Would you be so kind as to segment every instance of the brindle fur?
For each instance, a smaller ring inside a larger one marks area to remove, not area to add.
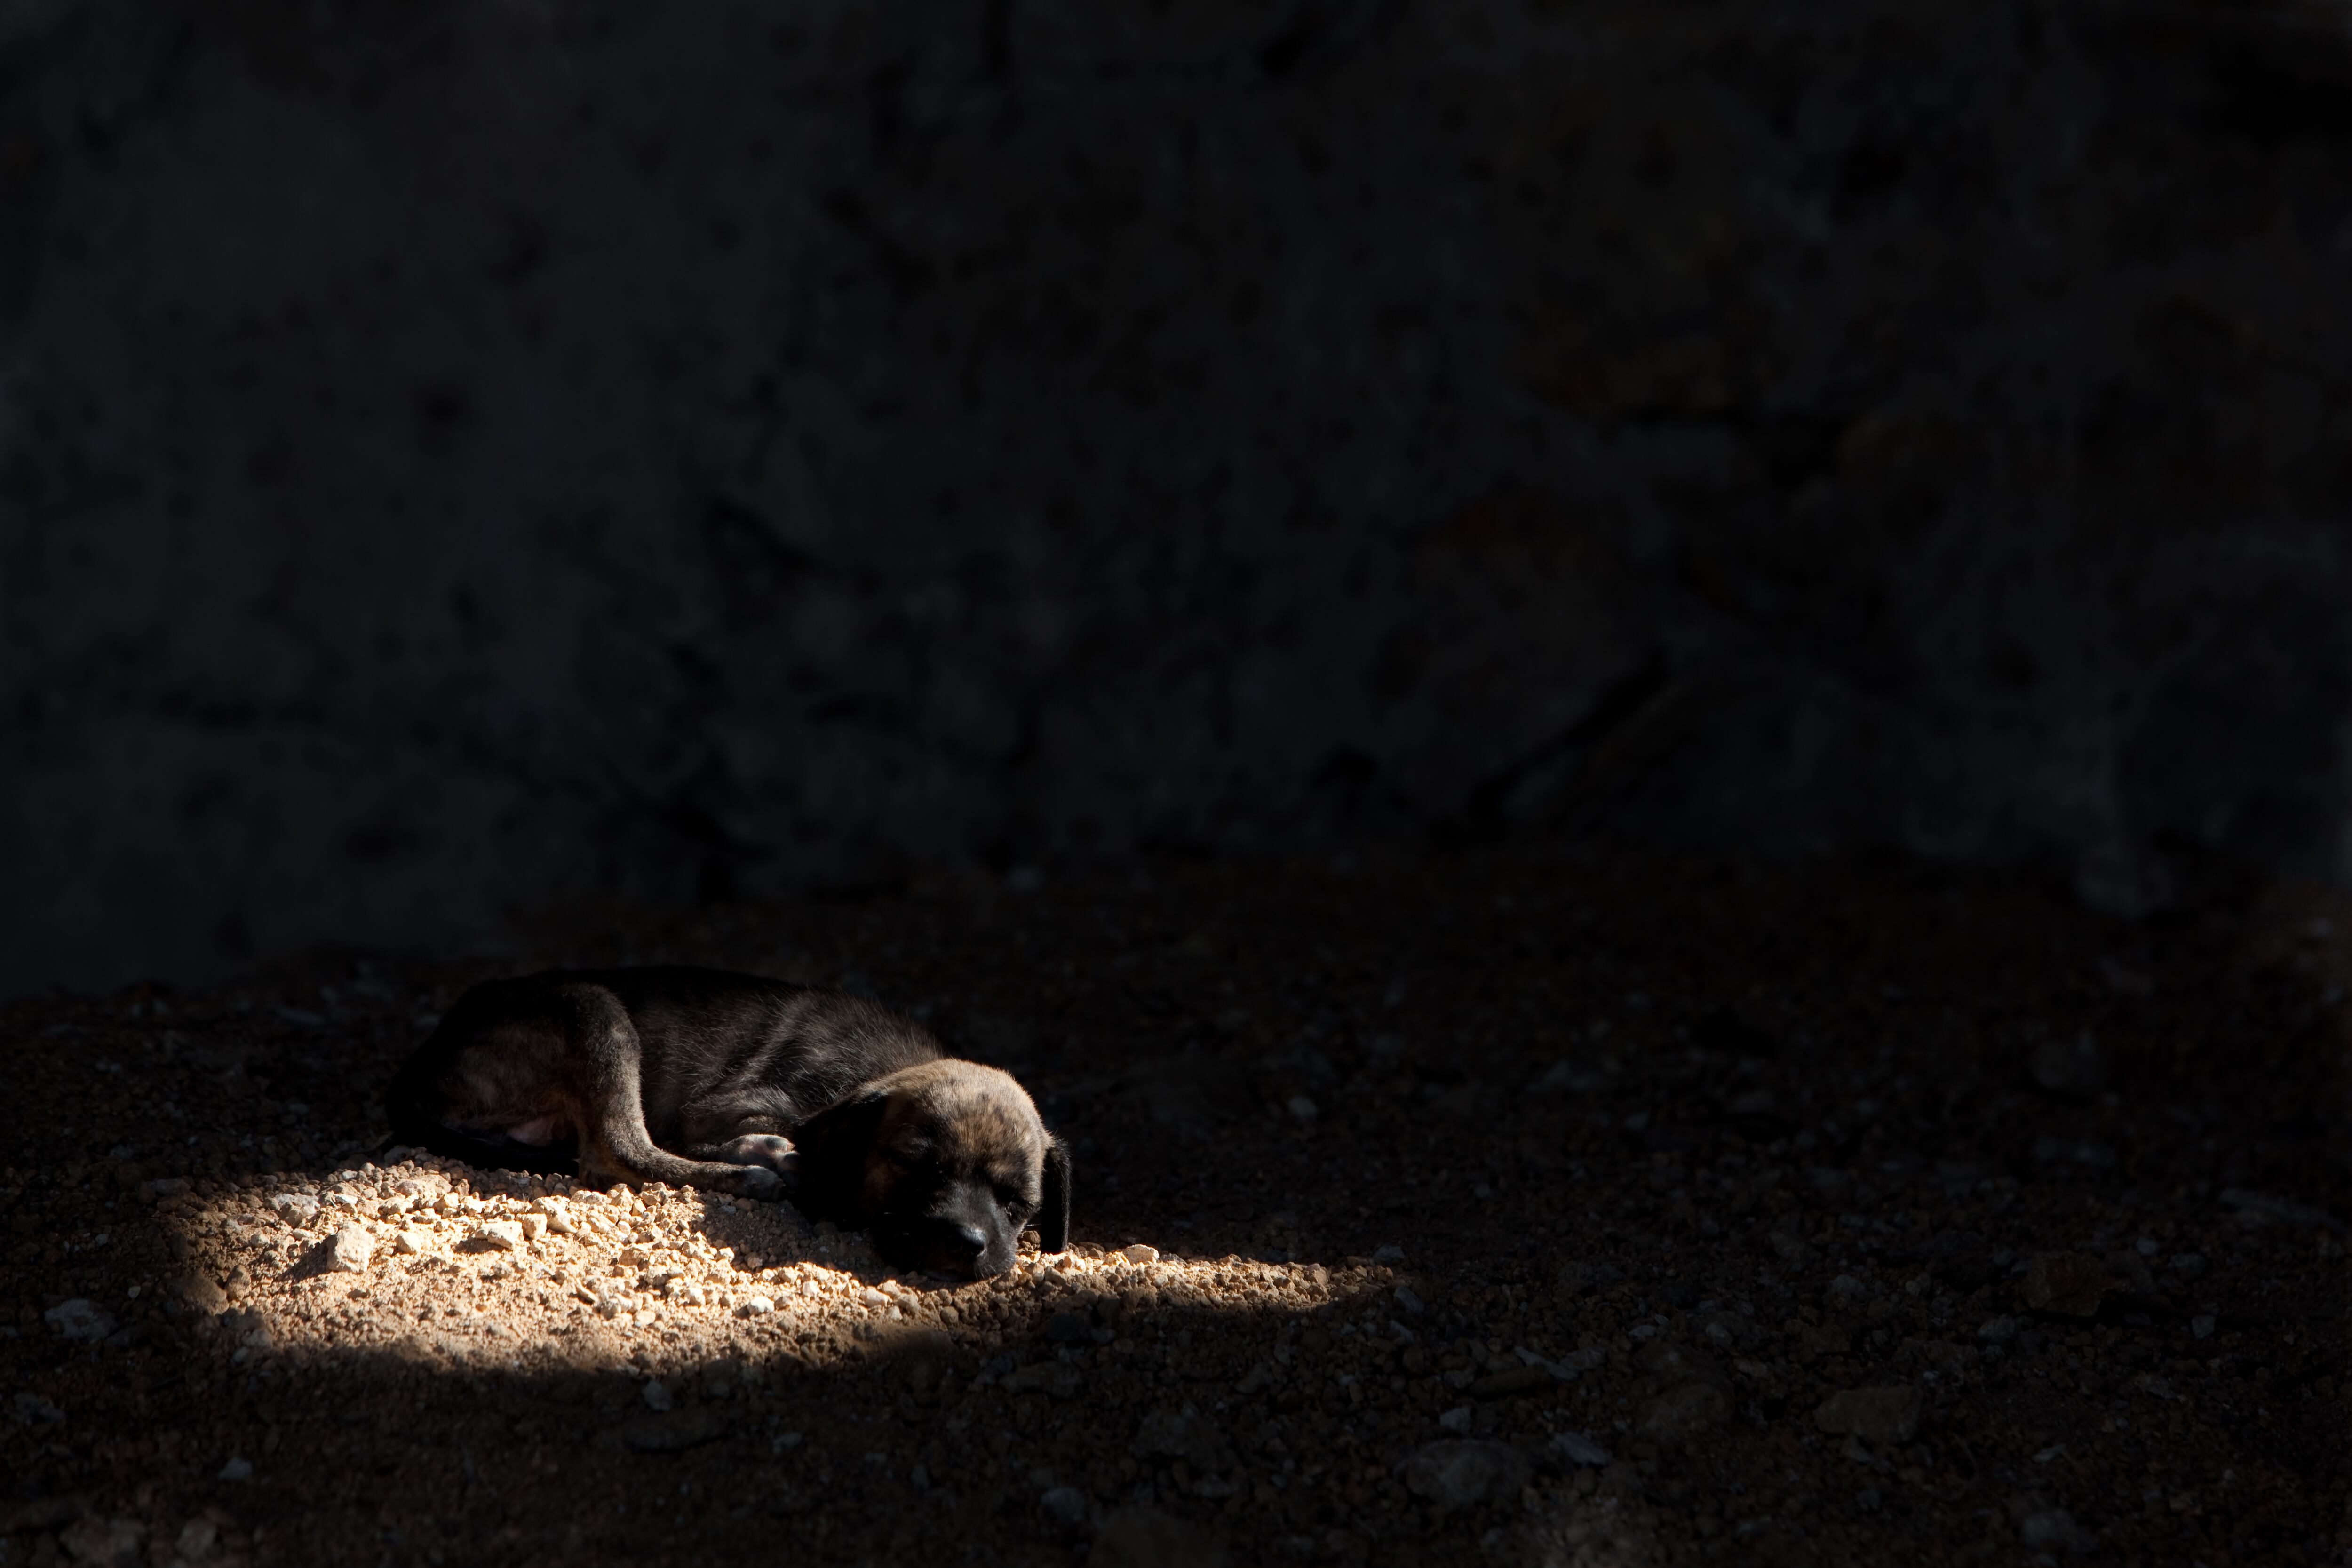
[[[995,1068],[948,1057],[929,1032],[872,1002],[755,976],[680,967],[556,972],[486,984],[468,990],[395,1076],[388,1098],[395,1138],[477,1164],[580,1174],[593,1181],[659,1181],[769,1198],[790,1195],[804,1214],[873,1232],[877,1247],[895,1263],[980,1278],[1009,1268],[1022,1227],[1034,1223],[1049,1252],[1067,1246],[1068,1158],[1015,1079]]]

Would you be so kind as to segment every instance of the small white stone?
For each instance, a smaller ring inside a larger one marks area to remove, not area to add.
[[[764,1295],[754,1295],[746,1299],[737,1309],[737,1315],[745,1318],[757,1318],[772,1312],[775,1310],[775,1302]]]
[[[108,1519],[90,1513],[59,1532],[58,1541],[73,1562],[87,1564],[129,1564],[139,1561],[139,1544],[145,1533],[145,1526],[135,1520]]]
[[[1132,1264],[1149,1264],[1158,1261],[1160,1255],[1156,1247],[1139,1242],[1130,1244],[1121,1249],[1119,1255]]]
[[[1574,1464],[1588,1467],[1605,1467],[1612,1461],[1610,1453],[1584,1433],[1564,1431],[1555,1435],[1553,1441],[1556,1448]]]
[[[550,1217],[543,1213],[534,1212],[523,1215],[519,1221],[525,1237],[530,1240],[536,1240],[546,1235],[550,1227]]]
[[[92,1343],[103,1340],[114,1331],[117,1325],[113,1317],[88,1299],[74,1298],[47,1310],[43,1316],[53,1331],[68,1340]]]
[[[395,1250],[405,1256],[420,1256],[429,1251],[434,1239],[430,1232],[417,1228],[404,1228],[396,1233],[394,1239]]]
[[[514,1250],[522,1247],[524,1242],[523,1227],[519,1222],[505,1220],[486,1221],[476,1227],[470,1239],[478,1246],[504,1250]]]
[[[373,1239],[361,1226],[346,1224],[335,1230],[324,1245],[324,1256],[327,1266],[336,1271],[364,1272],[373,1258]]]

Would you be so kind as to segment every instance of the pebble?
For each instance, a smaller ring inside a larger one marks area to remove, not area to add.
[[[117,1324],[112,1316],[89,1299],[74,1298],[47,1310],[42,1316],[53,1331],[67,1340],[81,1342],[95,1342],[103,1340],[115,1331]]]
[[[1658,1395],[1643,1407],[1638,1424],[1641,1433],[1654,1440],[1674,1440],[1696,1435],[1721,1422],[1730,1412],[1729,1399],[1721,1388],[1711,1381],[1693,1381]]]
[[[1149,1457],[1181,1458],[1203,1470],[1220,1468],[1221,1445],[1215,1426],[1195,1412],[1165,1405],[1154,1408],[1144,1418],[1131,1445],[1135,1452]]]
[[[656,1412],[667,1412],[672,1409],[674,1402],[673,1393],[665,1383],[658,1379],[650,1379],[642,1386],[641,1393],[645,1404]]]
[[[2087,1319],[2095,1316],[2103,1300],[2119,1284],[2105,1267],[2093,1259],[2072,1254],[2052,1254],[2032,1258],[2020,1283],[2020,1294],[2026,1307],[2066,1316]]]
[[[2077,1522],[2067,1510],[2053,1507],[2041,1498],[2029,1495],[2012,1500],[2011,1507],[2021,1544],[2044,1552],[2053,1549],[2070,1552],[2088,1552],[2095,1543],[2095,1538]]]
[[[1132,1243],[1120,1249],[1119,1255],[1131,1264],[1149,1264],[1158,1261],[1160,1255],[1156,1247],[1141,1243]]]
[[[394,1239],[395,1250],[405,1256],[421,1256],[429,1251],[434,1240],[432,1233],[417,1228],[405,1228],[397,1232]]]
[[[337,1228],[321,1246],[321,1261],[331,1270],[360,1273],[365,1271],[373,1257],[374,1245],[373,1239],[364,1228],[356,1225],[345,1225]]]
[[[2316,1208],[2245,1189],[2224,1189],[2220,1195],[2222,1202],[2243,1215],[2250,1215],[2293,1224],[2326,1228],[2340,1228],[2340,1223],[2331,1215]]]
[[[762,1295],[753,1295],[747,1298],[736,1310],[737,1315],[747,1319],[764,1316],[775,1310],[775,1302],[769,1297]]]
[[[1606,1466],[1611,1462],[1612,1455],[1585,1434],[1570,1431],[1556,1434],[1553,1446],[1572,1463],[1581,1466],[1598,1468]]]
[[[1529,1461],[1519,1450],[1507,1444],[1470,1440],[1432,1442],[1419,1449],[1405,1462],[1405,1480],[1411,1490],[1446,1510],[1466,1507],[1486,1500],[1508,1500],[1526,1485],[1530,1470]]]
[[[650,1415],[624,1424],[599,1440],[604,1447],[618,1446],[637,1453],[676,1453],[717,1440],[726,1430],[724,1419],[716,1412],[707,1407]]]
[[[224,1465],[217,1474],[216,1479],[226,1482],[239,1482],[250,1480],[254,1474],[254,1468],[250,1461],[240,1457],[232,1457]]]
[[[1469,1405],[1462,1405],[1444,1411],[1438,1417],[1438,1424],[1446,1430],[1465,1435],[1470,1431],[1475,1415],[1475,1409]]]
[[[2105,1060],[2092,1035],[2085,1031],[2073,1037],[2048,1037],[2035,1047],[2029,1070],[2035,1084],[2047,1091],[2075,1098],[2091,1098],[2105,1087],[2106,1074]]]
[[[1104,1522],[1087,1559],[1088,1568],[1225,1568],[1227,1555],[1215,1539],[1193,1525],[1148,1507],[1130,1506],[1113,1512]]]
[[[1917,1432],[1922,1405],[1920,1391],[1916,1385],[1901,1384],[1842,1390],[1823,1401],[1814,1413],[1817,1428],[1830,1434],[1848,1434],[1878,1446],[1906,1444]]]
[[[75,1563],[96,1568],[134,1568],[141,1557],[140,1543],[146,1531],[143,1525],[129,1519],[105,1519],[89,1514],[61,1531],[58,1541]]]
[[[195,1274],[183,1277],[173,1281],[173,1289],[187,1306],[210,1314],[216,1314],[226,1309],[228,1300],[226,1289],[208,1275]]]
[[[519,1250],[524,1244],[523,1226],[517,1221],[491,1220],[478,1226],[467,1239],[473,1247],[483,1249]]]
[[[1040,1505],[1046,1513],[1065,1527],[1074,1529],[1083,1526],[1087,1520],[1088,1510],[1086,1495],[1076,1488],[1066,1485],[1052,1488],[1045,1491],[1040,1498]]]
[[[1471,1384],[1467,1391],[1475,1399],[1485,1400],[1530,1394],[1549,1389],[1564,1379],[1555,1374],[1549,1363],[1508,1368],[1484,1375]]]
[[[1057,1361],[1035,1363],[1018,1368],[1003,1380],[1003,1386],[1012,1392],[1043,1391],[1056,1398],[1066,1398],[1076,1395],[1084,1379],[1079,1368],[1073,1364]]]

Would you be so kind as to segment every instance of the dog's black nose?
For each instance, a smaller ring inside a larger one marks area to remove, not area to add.
[[[977,1226],[967,1222],[949,1226],[944,1240],[945,1247],[951,1253],[976,1259],[986,1249],[989,1241],[986,1233]]]

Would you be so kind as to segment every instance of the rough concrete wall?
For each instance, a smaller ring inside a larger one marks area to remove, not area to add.
[[[16,1],[0,16],[0,989],[203,972],[321,942],[464,944],[578,900],[766,892],[940,864],[1087,858],[1148,843],[1293,844],[1467,817],[1546,818],[1770,848],[1888,842],[1948,857],[2059,856],[2107,903],[2146,903],[2179,847],[2329,868],[2344,806],[2345,483],[2352,475],[2352,121],[2326,13],[2126,5],[1132,1],[626,6],[609,0],[414,0],[406,5]]]

